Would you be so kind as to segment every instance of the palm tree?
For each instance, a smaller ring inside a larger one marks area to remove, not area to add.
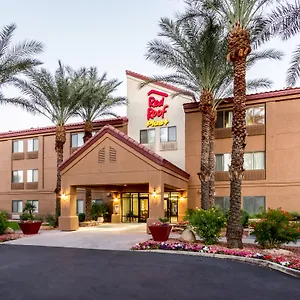
[[[280,37],[284,40],[286,40],[299,33],[300,33],[300,0],[295,0],[294,4],[286,1],[275,9],[271,13],[269,21],[270,27],[270,31],[271,35]],[[300,43],[294,51],[287,73],[286,83],[290,86],[295,86],[296,82],[300,77]]]
[[[5,104],[9,103],[15,105],[28,109],[28,107],[26,99],[16,98],[6,98],[3,94],[2,89],[9,86],[14,85],[17,76],[34,67],[42,63],[33,57],[43,51],[43,47],[42,43],[32,40],[26,40],[19,43],[15,45],[11,45],[13,35],[16,29],[16,24],[11,24],[4,27],[0,32],[0,103]]]
[[[222,27],[214,23],[213,17],[205,15],[200,18],[187,18],[185,16],[178,16],[176,22],[164,17],[159,23],[161,31],[158,35],[164,39],[157,39],[149,43],[146,58],[154,62],[158,65],[174,70],[174,74],[163,76],[154,76],[149,81],[142,84],[142,86],[151,82],[162,81],[172,83],[179,86],[188,91],[187,94],[193,93],[196,98],[200,99],[200,108],[202,112],[202,132],[201,155],[201,167],[199,175],[201,182],[201,207],[207,208],[214,203],[214,154],[213,150],[214,142],[215,113],[218,105],[224,97],[229,96],[230,87],[233,80],[233,70],[232,65],[226,62],[227,46],[227,42]],[[267,58],[279,58],[282,54],[272,49],[260,52],[255,52],[248,60],[248,66],[251,67],[255,61]],[[270,87],[270,82],[265,79],[257,79],[249,82],[249,88],[266,87]]]
[[[56,126],[55,145],[55,149],[57,153],[57,179],[55,191],[56,195],[56,216],[60,216],[60,203],[61,181],[61,177],[59,169],[59,165],[63,162],[63,148],[66,141],[66,132],[65,125],[69,118],[75,115],[79,106],[79,100],[81,95],[78,91],[70,78],[66,67],[59,61],[57,70],[54,75],[44,68],[37,70],[31,70],[25,73],[30,81],[18,79],[16,82],[17,87],[22,91],[23,95],[27,98],[30,105],[30,109],[34,112],[45,116]]]
[[[93,123],[98,117],[113,116],[117,116],[113,110],[113,109],[127,103],[126,97],[118,97],[112,95],[117,89],[122,82],[117,79],[108,80],[105,72],[99,78],[98,72],[96,67],[92,67],[88,69],[82,68],[73,74],[74,79],[80,89],[82,96],[80,100],[80,106],[76,114],[81,117],[85,121],[84,130],[84,136],[83,138],[85,143],[92,137],[93,127]],[[85,212],[87,221],[92,221],[91,209],[92,210],[91,188],[86,188]]]
[[[227,60],[233,64],[234,70],[234,97],[233,110],[232,133],[233,140],[231,158],[231,164],[229,168],[230,186],[230,215],[227,230],[227,244],[229,248],[242,248],[242,237],[243,231],[240,220],[241,216],[240,212],[241,206],[241,191],[242,181],[244,174],[244,151],[246,144],[246,124],[245,120],[246,106],[246,63],[248,55],[251,53],[251,33],[254,27],[257,34],[265,28],[266,21],[262,14],[265,7],[275,1],[269,0],[250,0],[246,1],[234,0],[192,0],[188,3],[198,6],[198,9],[203,9],[214,13],[216,17],[222,25],[226,24],[228,32],[228,49]]]

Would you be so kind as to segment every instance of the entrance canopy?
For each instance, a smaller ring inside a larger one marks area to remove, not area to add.
[[[119,209],[120,191],[139,192],[134,190],[134,186],[145,186],[149,195],[149,219],[156,219],[164,216],[164,192],[171,189],[175,191],[180,191],[181,195],[181,200],[179,206],[179,214],[184,214],[186,207],[186,193],[188,184],[189,174],[171,163],[110,125],[107,125],[84,145],[76,151],[65,161],[60,166],[62,185],[61,216],[59,220],[59,225],[62,230],[76,230],[78,227],[78,219],[76,215],[76,188],[81,187],[89,187],[102,188],[108,191],[113,187],[115,202]],[[117,210],[114,219],[118,219],[119,210]]]

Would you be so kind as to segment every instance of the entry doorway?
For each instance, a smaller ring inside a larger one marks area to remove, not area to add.
[[[147,193],[122,193],[121,196],[122,219],[122,222],[126,223],[133,222],[137,222],[142,223],[146,222],[149,216],[149,194]]]
[[[168,218],[170,223],[174,223],[178,222],[178,199],[179,197],[178,192],[167,192],[165,193],[164,194],[164,214],[165,218]]]

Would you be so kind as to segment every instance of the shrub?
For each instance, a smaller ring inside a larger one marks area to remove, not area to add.
[[[252,234],[256,236],[256,242],[260,245],[265,248],[276,248],[281,246],[282,244],[292,242],[296,243],[300,236],[300,224],[297,222],[289,222],[294,218],[287,212],[283,211],[280,209],[272,210],[274,209],[270,209],[266,212],[261,214],[262,220],[259,222],[251,224],[253,226],[254,230]]]
[[[20,220],[23,221],[31,221],[35,220],[35,215],[34,217],[33,213],[36,208],[35,205],[34,205],[29,202],[27,202],[24,207],[23,212],[20,216]]]
[[[0,212],[6,216],[7,220],[9,220],[9,213],[8,212],[4,210],[0,210]]]
[[[289,213],[293,216],[293,220],[295,221],[300,220],[300,212],[294,211],[293,211]]]
[[[249,225],[249,217],[250,217],[249,213],[245,210],[242,209],[241,212],[241,221],[243,228],[247,228]],[[226,220],[228,223],[229,217],[229,211],[228,209],[225,213]]]
[[[56,216],[51,214],[47,214],[45,218],[46,222],[50,225],[48,226],[56,227],[57,223],[57,218]]]
[[[100,217],[104,217],[104,219],[107,214],[108,216],[108,208],[106,204],[102,203],[101,204],[93,203],[92,206],[92,216],[93,220],[97,220],[99,216]]]
[[[4,233],[8,226],[8,219],[5,213],[4,213],[0,211],[0,235],[2,235]]]
[[[221,231],[225,224],[226,219],[221,209],[213,207],[208,210],[197,209],[185,217],[188,219],[189,223],[195,231],[200,237],[204,239],[205,244],[212,244],[216,243],[219,237],[220,237]]]
[[[84,222],[85,220],[85,213],[80,213],[78,214],[79,222]]]

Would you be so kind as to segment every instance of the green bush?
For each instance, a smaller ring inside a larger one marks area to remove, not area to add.
[[[2,235],[4,233],[8,226],[8,219],[5,213],[4,213],[0,211],[0,235]]]
[[[84,222],[85,220],[85,213],[80,213],[78,214],[79,222]]]
[[[93,203],[92,206],[92,217],[95,222],[98,218],[99,217],[103,217],[105,218],[108,214],[108,208],[106,204],[102,203],[101,204]]]
[[[56,216],[51,214],[47,214],[45,218],[46,222],[50,225],[48,226],[56,227],[57,223],[57,218]]]
[[[27,202],[24,207],[23,212],[20,216],[20,220],[23,221],[31,221],[35,220],[35,215],[34,217],[33,213],[36,208],[35,205],[31,204],[33,203]]]
[[[194,210],[191,214],[191,211],[186,217],[192,227],[200,238],[204,239],[205,244],[215,244],[220,236],[222,228],[225,226],[226,220],[225,216],[220,208],[213,207],[208,210],[198,209]]]
[[[196,209],[194,209],[188,208],[185,213],[185,215],[184,220],[187,221],[191,218],[194,213],[195,213]]]
[[[279,248],[282,244],[292,242],[296,243],[298,239],[300,239],[300,222],[289,222],[294,218],[287,212],[283,211],[279,209],[274,210],[270,209],[266,212],[261,214],[261,221],[256,223],[250,224],[253,226],[254,230],[252,234],[256,236],[256,242],[260,245],[265,248]]]
[[[5,215],[8,220],[9,218],[9,213],[5,210],[0,210],[1,213]]]
[[[293,217],[294,222],[295,221],[300,220],[300,212],[295,211],[291,211],[290,213]]]

